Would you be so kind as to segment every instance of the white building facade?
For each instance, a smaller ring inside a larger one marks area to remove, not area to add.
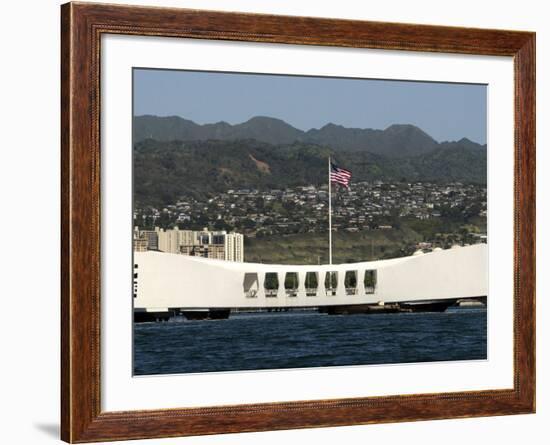
[[[224,236],[225,261],[244,262],[244,235],[237,233],[231,233]]]
[[[488,284],[487,244],[478,244],[388,260],[332,265],[278,265],[232,262],[158,252],[135,252],[134,258],[136,292],[134,302],[134,310],[162,312],[174,309],[188,308],[197,309],[236,308],[282,308],[372,304],[381,305],[390,303],[431,301],[486,297]]]
[[[206,228],[201,231],[185,230],[180,230],[177,226],[173,229],[165,230],[157,227],[153,230],[139,230],[138,226],[134,230],[134,250],[142,252],[149,250],[157,250],[165,253],[189,255],[204,256],[208,258],[221,259],[227,261],[244,262],[244,238],[243,234],[237,233],[228,233],[225,231],[210,231]]]

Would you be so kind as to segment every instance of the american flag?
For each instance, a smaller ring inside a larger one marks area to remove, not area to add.
[[[351,177],[351,171],[341,168],[337,166],[331,162],[330,165],[330,172],[329,177],[331,181],[349,188],[349,185]]]

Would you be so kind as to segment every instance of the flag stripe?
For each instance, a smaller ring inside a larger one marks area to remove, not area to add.
[[[332,180],[334,181],[331,181],[342,185],[347,187],[349,186],[349,182],[345,181]]]
[[[348,171],[341,169],[336,169],[336,171],[331,172],[333,173],[340,174],[346,176],[351,177],[351,173]]]
[[[335,175],[331,175],[331,178],[335,180],[346,181],[344,182],[349,182],[349,179],[344,177],[342,177]]]
[[[349,175],[345,175],[338,173],[331,173],[332,178],[333,177],[336,177],[344,179],[350,179],[351,176]]]
[[[349,177],[336,174],[331,174],[331,177],[340,179],[344,180],[348,180],[350,179]]]

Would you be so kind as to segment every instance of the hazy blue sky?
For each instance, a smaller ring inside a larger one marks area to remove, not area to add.
[[[299,129],[319,128],[330,122],[348,127],[383,129],[394,123],[416,125],[439,141],[460,139],[465,137],[482,144],[486,143],[486,86],[482,85],[376,80],[222,73],[166,70],[134,69],[134,115],[180,116],[200,124],[225,121],[231,124],[241,123],[255,116],[267,116],[281,119]]]

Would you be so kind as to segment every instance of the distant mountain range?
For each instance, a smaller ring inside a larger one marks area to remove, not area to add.
[[[313,144],[329,148],[335,152],[367,152],[391,158],[399,158],[423,155],[440,148],[449,149],[466,148],[485,152],[486,145],[481,145],[464,138],[459,141],[439,143],[421,129],[412,125],[394,124],[384,130],[348,128],[330,123],[319,129],[300,130],[279,119],[269,117],[257,116],[241,124],[231,125],[225,122],[201,125],[194,122],[177,116],[163,117],[146,115],[134,117],[134,144],[149,139],[163,142],[178,141],[198,141],[217,140],[222,141],[253,140],[279,146],[297,143]]]

